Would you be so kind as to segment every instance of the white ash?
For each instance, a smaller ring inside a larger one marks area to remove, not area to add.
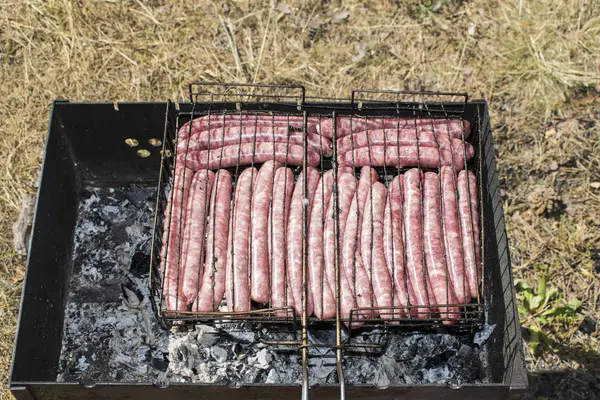
[[[301,382],[301,358],[296,347],[265,345],[261,340],[299,340],[300,332],[238,322],[220,321],[167,331],[160,327],[150,303],[146,260],[149,253],[155,200],[155,187],[141,188],[131,186],[123,188],[86,188],[83,192],[75,234],[73,268],[66,307],[62,349],[60,358],[58,380],[69,382],[81,381],[132,382],[179,382],[214,383],[236,386],[252,383],[268,383],[298,386]],[[385,334],[378,330],[354,332],[351,339],[344,332],[343,339],[350,339],[352,343],[381,343],[384,347],[376,350],[358,348],[344,353],[343,365],[346,382],[386,387],[391,385],[432,383],[443,384],[479,383],[487,381],[487,347],[485,343],[495,327],[484,326],[473,338],[469,335],[423,334]],[[330,348],[309,347],[309,377],[311,385],[337,382],[335,351]],[[309,329],[309,341],[316,344],[335,343],[335,332],[331,329]],[[143,261],[135,269],[132,260]]]
[[[167,376],[166,354],[169,337],[157,322],[150,304],[147,275],[148,266],[144,266],[145,274],[134,274],[130,269],[135,253],[149,254],[155,199],[155,188],[142,188],[130,186],[121,189],[86,188],[82,191],[74,240],[73,265],[65,311],[62,348],[59,363],[58,381],[104,381],[111,382],[164,380]],[[127,198],[141,199],[137,207]]]

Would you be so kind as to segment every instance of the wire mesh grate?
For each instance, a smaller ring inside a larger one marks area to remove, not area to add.
[[[295,86],[194,84],[190,85],[190,103],[177,109],[170,103],[167,109],[152,251],[151,284],[157,314],[166,324],[223,320],[289,324],[300,328],[300,340],[271,343],[298,346],[303,359],[303,385],[307,385],[308,331],[313,324],[329,324],[336,329],[336,342],[323,345],[337,349],[338,377],[343,392],[342,351],[355,345],[342,337],[342,330],[375,327],[387,329],[434,329],[441,326],[457,331],[474,328],[484,322],[482,245],[481,186],[481,151],[479,118],[468,120],[464,114],[468,99],[465,94],[359,90],[346,102],[306,102],[304,88]]]

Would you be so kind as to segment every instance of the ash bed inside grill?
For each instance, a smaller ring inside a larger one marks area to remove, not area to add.
[[[160,326],[151,307],[148,286],[149,249],[152,230],[152,209],[155,203],[155,188],[131,185],[116,188],[86,187],[82,190],[75,235],[73,270],[65,313],[64,328],[57,380],[61,382],[96,382],[100,381],[131,382],[135,381],[217,383],[235,386],[252,383],[286,384],[301,385],[301,368],[296,348],[283,346],[276,348],[261,343],[260,339],[277,340],[286,334],[291,340],[296,334],[272,325],[254,326],[248,323],[217,323],[167,331]],[[384,387],[394,384],[435,384],[458,385],[466,383],[485,383],[489,381],[487,340],[494,327],[485,327],[476,334],[412,333],[392,335],[379,329],[361,331],[355,342],[384,343],[381,349],[357,349],[344,360],[346,378],[349,382]],[[310,383],[314,384],[333,384],[337,382],[335,352],[330,349],[311,349]],[[310,343],[326,343],[336,339],[334,329],[321,329],[310,332]]]
[[[130,269],[132,257],[139,252],[148,255],[153,222],[145,207],[151,207],[161,159],[160,149],[150,145],[163,138],[164,112],[171,106],[164,103],[138,104],[83,104],[56,102],[52,114],[36,216],[10,386],[17,398],[94,397],[160,398],[164,396],[188,398],[198,395],[234,398],[272,396],[301,396],[301,359],[297,346],[286,348],[262,345],[261,340],[294,339],[299,332],[285,336],[283,332],[289,325],[259,324],[251,329],[247,322],[201,324],[196,328],[180,327],[169,333],[162,329],[151,308],[146,276],[138,276]],[[483,250],[486,264],[484,273],[485,319],[480,327],[448,335],[442,327],[425,330],[386,331],[380,326],[362,330],[351,338],[353,342],[385,343],[381,349],[347,349],[342,354],[347,396],[409,396],[413,398],[518,398],[526,384],[504,226],[486,106],[484,102],[468,102],[464,115],[472,120],[478,112],[481,117],[482,181],[483,186],[482,211],[485,217]],[[339,397],[335,349],[309,347],[311,396],[327,398]],[[308,332],[310,343],[334,341],[335,330],[315,324]],[[139,209],[123,199],[134,189],[147,203]],[[312,112],[341,105],[331,102],[305,106]],[[139,147],[127,146],[126,139],[135,138]],[[179,104],[182,112],[190,112],[191,104]],[[150,157],[137,156],[140,149],[149,150]],[[229,387],[244,387],[243,393]],[[118,209],[119,218],[110,217]]]

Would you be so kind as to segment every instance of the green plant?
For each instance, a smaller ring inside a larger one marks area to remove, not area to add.
[[[534,354],[537,354],[539,346],[542,342],[552,349],[552,341],[544,332],[552,323],[573,316],[578,311],[582,304],[581,300],[574,298],[565,303],[557,288],[547,288],[545,274],[542,274],[535,289],[529,286],[523,279],[515,279],[515,286],[520,302],[518,309],[520,315],[521,323],[527,327],[531,332],[531,337],[529,343],[531,349]]]

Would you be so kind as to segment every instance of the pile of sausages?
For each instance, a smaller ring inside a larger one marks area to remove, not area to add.
[[[224,297],[228,311],[245,312],[260,304],[273,308],[292,307],[299,315],[304,306],[302,261],[307,265],[307,313],[323,320],[336,316],[336,265],[339,269],[342,318],[348,318],[352,309],[362,308],[359,318],[425,318],[435,311],[450,319],[459,317],[459,305],[479,296],[481,248],[476,177],[464,167],[475,151],[465,140],[471,129],[466,121],[450,120],[338,117],[336,124],[338,159],[337,182],[333,170],[317,171],[322,158],[332,155],[333,120],[329,118],[255,115],[217,115],[195,119],[181,128],[178,134],[177,157],[170,194],[164,213],[162,260],[163,292],[167,310],[206,312],[219,311]],[[426,172],[415,168],[380,182],[375,166],[430,168],[438,172]],[[302,165],[304,140],[307,147],[307,168],[299,172],[291,169]],[[235,180],[226,167],[243,166]],[[361,167],[359,180],[355,175],[356,167]]]
[[[290,116],[258,114],[228,114],[199,117],[185,124],[179,130],[177,148],[178,161],[193,170],[226,168],[243,165],[256,165],[270,160],[291,166],[303,166],[303,146],[305,139],[307,144],[306,157],[308,166],[318,167],[322,159],[332,156],[333,118],[318,117]],[[376,166],[435,168],[452,165],[458,170],[465,168],[465,163],[475,155],[472,145],[466,142],[470,132],[469,122],[455,119],[366,118],[337,117],[336,132],[339,164],[357,167]]]
[[[395,307],[393,312],[375,310],[360,314],[368,318],[428,317],[430,312],[438,311],[448,318],[458,318],[458,307],[435,307],[441,305],[467,303],[478,296],[480,277],[480,237],[476,178],[471,171],[456,173],[450,167],[442,167],[440,174],[413,169],[392,179],[385,187],[372,167],[363,167],[358,181],[350,168],[339,168],[334,198],[334,170],[321,173],[311,167],[300,173],[295,182],[292,170],[277,162],[268,161],[259,169],[247,168],[238,177],[233,198],[231,174],[225,170],[216,171],[183,169],[175,176],[173,204],[186,204],[181,208],[167,206],[166,216],[172,223],[166,224],[163,239],[166,253],[164,288],[167,309],[200,312],[217,311],[225,294],[228,311],[244,312],[252,309],[252,301],[275,308],[291,306],[300,314],[303,304],[302,271],[304,226],[306,231],[308,297],[307,313],[323,319],[334,317],[336,312],[336,262],[340,267],[341,306],[342,318],[348,318],[352,308]]]

